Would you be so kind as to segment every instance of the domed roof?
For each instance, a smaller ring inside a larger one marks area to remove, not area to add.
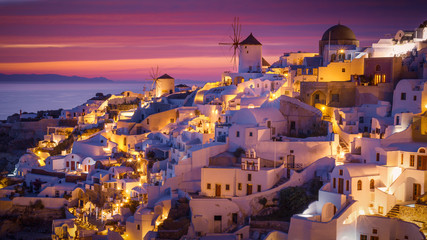
[[[328,41],[329,39],[329,32],[330,34],[330,40],[357,40],[355,35],[353,31],[349,28],[346,26],[339,24],[334,26],[333,26],[324,32],[324,33],[321,40]]]

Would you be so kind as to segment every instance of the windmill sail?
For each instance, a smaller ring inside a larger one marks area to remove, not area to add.
[[[239,47],[239,44],[241,40],[241,35],[240,37],[241,31],[241,25],[239,22],[239,18],[237,17],[235,17],[233,22],[231,25],[233,32],[234,33],[230,36],[231,42],[229,43],[219,43],[219,45],[230,45],[230,49],[233,49],[233,54],[231,60],[232,63],[233,61],[233,69],[235,69],[237,68],[236,63],[237,65],[237,55]]]

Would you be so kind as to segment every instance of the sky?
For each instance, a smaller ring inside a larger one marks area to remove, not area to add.
[[[410,1],[359,0],[355,1],[339,0],[300,0],[296,1],[280,0],[97,0],[0,0],[0,73],[13,74],[44,74],[48,73],[89,77],[106,77],[112,80],[148,80],[151,67],[159,66],[161,72],[169,74],[175,78],[202,81],[219,81],[223,71],[233,71],[233,65],[231,60],[232,52],[228,46],[220,46],[218,42],[229,42],[229,37],[232,33],[231,23],[235,17],[239,17],[242,27],[242,40],[251,33],[263,44],[263,56],[270,64],[277,60],[283,53],[301,51],[318,52],[318,42],[325,30],[339,22],[351,28],[362,46],[369,46],[388,33],[393,35],[400,29],[412,30],[427,18],[427,1],[416,0]]]

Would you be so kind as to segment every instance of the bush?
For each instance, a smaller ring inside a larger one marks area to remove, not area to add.
[[[36,200],[34,204],[30,204],[31,207],[35,209],[44,209],[44,207],[43,202],[39,199],[40,200]]]
[[[266,205],[267,201],[268,200],[264,197],[260,199],[259,200],[259,204],[263,205],[264,207]]]
[[[300,187],[289,187],[280,191],[279,196],[279,216],[287,221],[289,221],[292,215],[296,214],[301,213],[307,208],[309,204],[315,200],[314,198],[309,196],[304,188]]]

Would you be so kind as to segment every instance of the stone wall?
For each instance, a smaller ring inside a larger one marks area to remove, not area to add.
[[[415,204],[415,207],[405,206],[399,206],[399,213],[398,218],[399,218],[405,221],[414,223],[420,227],[422,228],[426,226],[427,220],[427,205]]]

